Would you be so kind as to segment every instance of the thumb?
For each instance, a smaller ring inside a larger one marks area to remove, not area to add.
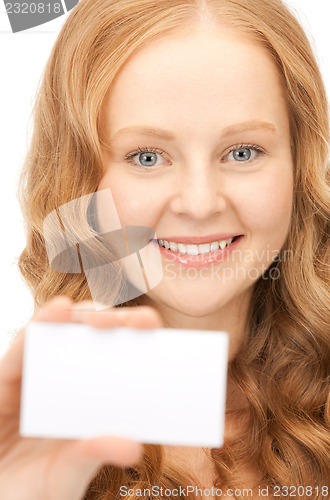
[[[81,500],[89,484],[101,466],[105,464],[108,464],[120,467],[128,467],[137,464],[142,455],[143,447],[140,443],[119,437],[113,436],[104,436],[95,438],[83,440],[78,440],[71,444],[61,457],[58,467],[53,462],[54,465],[50,479],[50,491],[57,491],[56,499]]]
[[[76,448],[79,455],[89,461],[93,462],[93,461],[115,465],[119,467],[127,467],[136,464],[141,457],[143,448],[141,444],[135,441],[121,437],[113,436],[102,436],[100,437],[77,441]]]

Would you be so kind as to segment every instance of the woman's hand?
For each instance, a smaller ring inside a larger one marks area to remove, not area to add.
[[[123,467],[134,465],[139,461],[142,451],[142,444],[126,439],[109,436],[84,440],[25,438],[19,435],[20,398],[22,375],[22,365],[25,330],[23,329],[17,336],[9,349],[0,361],[0,498],[4,500],[79,500],[83,497],[88,485],[101,465],[105,463]],[[98,328],[110,328],[120,326],[126,326],[134,328],[157,328],[162,327],[160,316],[154,309],[148,306],[142,306],[131,308],[112,308],[100,311],[85,311],[89,304],[90,310],[94,306],[85,302],[74,305],[71,299],[64,297],[56,297],[47,303],[32,320],[35,321],[60,322],[82,322]]]

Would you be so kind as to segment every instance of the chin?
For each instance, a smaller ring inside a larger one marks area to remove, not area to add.
[[[196,293],[192,294],[178,295],[172,293],[169,299],[169,295],[163,296],[159,295],[150,297],[154,303],[161,304],[166,307],[177,311],[183,315],[195,318],[200,318],[216,314],[221,309],[230,303],[230,298],[226,297],[217,297],[213,294],[212,296],[201,295]]]

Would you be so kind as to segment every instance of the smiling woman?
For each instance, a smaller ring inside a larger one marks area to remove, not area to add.
[[[85,500],[122,498],[122,486],[136,499],[144,488],[168,488],[166,498],[177,498],[175,491],[193,485],[234,489],[234,498],[244,498],[243,489],[250,488],[257,499],[261,486],[267,498],[289,494],[320,500],[328,498],[330,402],[329,397],[329,278],[327,274],[329,202],[328,175],[329,139],[328,105],[322,79],[308,40],[297,20],[280,0],[80,0],[63,27],[48,62],[36,102],[34,131],[22,181],[22,205],[28,229],[27,245],[20,259],[20,270],[34,293],[36,311],[55,295],[66,295],[76,302],[92,298],[84,275],[57,273],[48,264],[42,224],[48,213],[78,197],[110,188],[122,226],[147,226],[157,233],[152,244],[160,251],[164,279],[146,293],[125,303],[122,307],[148,306],[160,316],[164,327],[228,331],[230,341],[224,447],[216,449],[144,445],[144,454],[134,468],[106,465],[96,472],[85,493]],[[100,234],[106,232],[106,214],[100,214],[97,228]],[[106,289],[115,290],[114,283],[106,282]],[[151,491],[143,497],[154,498]],[[197,496],[189,490],[189,499]]]
[[[271,257],[258,260],[257,256],[268,246],[270,255],[276,255],[284,244],[289,228],[293,195],[293,169],[290,146],[289,120],[275,64],[263,47],[248,38],[221,26],[206,24],[205,20],[198,26],[191,27],[191,33],[169,35],[153,41],[136,51],[117,74],[104,99],[100,119],[100,133],[103,146],[103,174],[97,189],[111,188],[122,224],[146,225],[155,228],[164,262],[164,279],[146,295],[145,301],[160,311],[168,326],[179,325],[184,328],[225,329],[231,332],[230,355],[231,360],[240,344],[237,339],[242,336],[253,283],[271,263]],[[247,261],[246,253],[252,250],[254,258]],[[148,77],[140,70],[148,67]],[[201,272],[191,274],[190,267]],[[185,274],[179,266],[186,266]]]

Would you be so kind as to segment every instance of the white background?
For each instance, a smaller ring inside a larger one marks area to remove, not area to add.
[[[36,28],[13,34],[2,1],[0,0],[0,65],[1,69],[0,88],[0,117],[1,170],[0,199],[2,233],[0,251],[2,269],[0,311],[0,357],[5,350],[13,336],[26,322],[32,314],[33,308],[32,298],[17,269],[17,259],[26,244],[22,220],[16,194],[18,176],[23,160],[31,130],[30,114],[34,95],[45,64],[60,28],[65,21],[67,14],[57,19]],[[287,4],[293,7],[309,35],[317,55],[327,88],[330,96],[330,39],[329,30],[330,0],[287,0]]]

